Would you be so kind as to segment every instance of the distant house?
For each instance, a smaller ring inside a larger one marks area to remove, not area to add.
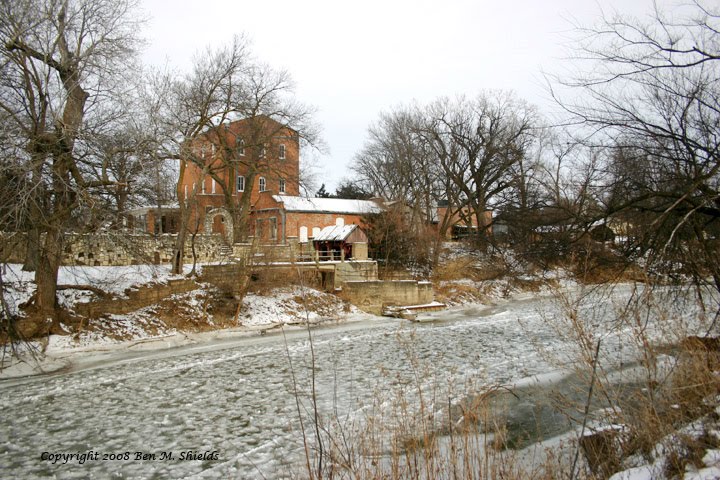
[[[297,196],[277,195],[268,192],[259,198],[253,209],[254,230],[255,238],[264,243],[286,243],[291,240],[305,243],[313,239],[326,227],[341,225],[364,225],[365,215],[382,212],[381,204],[372,200],[339,199],[335,198],[310,198]]]
[[[126,212],[126,218],[128,218],[128,228],[132,231],[138,233],[151,233],[156,234],[169,233],[174,234],[178,232],[180,222],[179,213],[179,206],[176,204],[136,208]]]
[[[467,206],[459,210],[449,208],[448,201],[440,201],[437,205],[433,221],[437,226],[444,225],[447,227],[445,233],[446,238],[450,238],[456,240],[471,236],[477,236],[480,232],[477,216]],[[483,219],[485,234],[488,235],[492,233],[493,217],[493,212],[490,210],[485,210],[482,215]]]

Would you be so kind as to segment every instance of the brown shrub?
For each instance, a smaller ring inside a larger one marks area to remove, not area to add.
[[[488,257],[481,260],[476,257],[468,255],[454,258],[443,262],[433,271],[433,280],[438,281],[450,281],[464,279],[469,279],[475,281],[480,281],[491,280],[499,278],[506,274],[508,270],[502,259],[495,257]]]

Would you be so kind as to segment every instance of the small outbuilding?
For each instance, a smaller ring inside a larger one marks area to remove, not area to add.
[[[364,231],[357,225],[353,224],[344,225],[338,224],[339,225],[330,226],[323,228],[313,239],[313,244],[318,256],[319,260],[347,260],[352,259],[363,260],[367,259],[367,246],[368,238]]]

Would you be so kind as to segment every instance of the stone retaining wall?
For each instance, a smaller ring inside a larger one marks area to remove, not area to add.
[[[428,304],[433,302],[434,296],[431,282],[418,282],[413,280],[383,281],[350,281],[344,283],[341,296],[346,300],[367,312],[380,315],[384,305],[396,305],[403,306]]]
[[[63,265],[119,266],[137,264],[167,264],[171,263],[175,246],[176,235],[170,234],[164,234],[156,236],[146,235],[72,235],[66,237],[67,245],[64,251]],[[196,235],[195,242],[195,250],[198,262],[210,262],[220,260],[222,254],[221,249],[225,244],[220,234]],[[187,264],[192,262],[192,247],[191,240],[189,236],[186,243],[184,260]]]
[[[335,285],[339,287],[343,285],[344,282],[363,281],[377,281],[378,277],[378,269],[377,262],[373,261],[354,261],[341,262],[335,265]]]
[[[174,279],[162,284],[146,284],[138,288],[126,290],[127,299],[100,299],[92,302],[75,304],[74,311],[81,315],[92,318],[96,318],[104,314],[125,314],[150,305],[157,303],[171,295],[188,292],[201,287],[194,280],[188,279]]]
[[[172,260],[177,234],[163,234],[159,235],[119,233],[83,234],[66,233],[62,264],[66,266],[123,266],[139,264],[170,264]],[[217,262],[227,262],[232,257],[248,264],[260,265],[281,262],[293,262],[304,256],[312,258],[312,245],[298,243],[296,239],[289,239],[289,243],[282,245],[261,245],[250,243],[238,243],[228,246],[220,234],[200,234],[195,237],[195,251],[198,263]],[[23,233],[0,233],[0,262],[21,263],[25,261],[27,246],[27,236]],[[187,264],[192,263],[192,238],[188,236],[183,260]]]
[[[172,259],[176,238],[175,234],[164,234],[155,236],[144,234],[73,234],[65,235],[65,245],[62,264],[68,266],[122,266],[138,264],[170,264]],[[195,237],[195,250],[198,262],[213,262],[227,259],[229,252],[220,234],[202,234]],[[0,233],[0,262],[24,263],[27,245],[26,235],[22,233]],[[190,236],[188,237],[185,250],[185,263],[192,263],[192,248]]]
[[[243,295],[248,281],[247,269],[243,263],[232,263],[220,265],[204,265],[202,269],[201,281],[212,284],[223,291],[234,296]]]

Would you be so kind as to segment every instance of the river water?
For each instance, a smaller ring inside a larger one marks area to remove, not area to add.
[[[424,316],[421,324],[382,318],[313,329],[311,343],[307,331],[291,331],[131,356],[106,364],[67,373],[0,382],[0,478],[293,478],[302,466],[303,448],[299,410],[305,421],[314,415],[311,372],[315,372],[315,403],[321,416],[355,424],[379,405],[386,405],[401,398],[412,403],[424,394],[424,401],[454,402],[485,384],[508,384],[557,370],[575,348],[560,319],[565,317],[561,303],[547,297],[510,301],[494,307],[457,309]],[[616,322],[617,309],[626,302],[631,290],[627,289],[608,295],[593,293],[581,301],[584,325],[603,338],[603,348],[614,363],[631,362],[637,353],[624,336],[634,327]],[[693,321],[697,316],[687,302],[669,301],[674,315]],[[87,454],[71,457],[59,454]]]

